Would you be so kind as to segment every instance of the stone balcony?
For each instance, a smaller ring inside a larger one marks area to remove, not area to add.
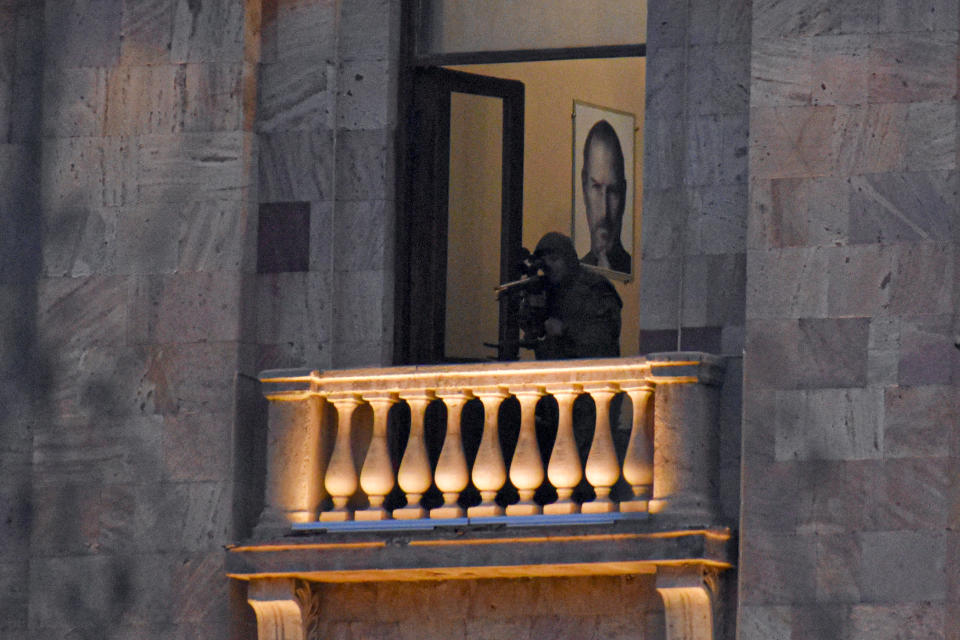
[[[635,574],[654,574],[663,601],[668,638],[712,638],[717,573],[733,565],[730,532],[717,517],[718,409],[722,361],[708,354],[680,352],[632,358],[403,367],[333,371],[266,371],[260,377],[270,405],[265,507],[252,541],[228,549],[230,577],[250,581],[249,601],[257,613],[262,638],[301,638],[311,610],[306,583]]]

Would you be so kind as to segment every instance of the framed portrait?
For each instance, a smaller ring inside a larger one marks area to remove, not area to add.
[[[634,245],[634,162],[635,118],[632,114],[576,100],[573,105],[573,146],[572,169],[573,194],[571,235],[582,263],[601,270],[609,277],[626,281],[632,280]]]

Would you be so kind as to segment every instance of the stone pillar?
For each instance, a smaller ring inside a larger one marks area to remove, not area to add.
[[[717,517],[717,488],[716,475],[718,467],[719,445],[718,422],[719,392],[722,370],[719,359],[704,353],[651,354],[651,380],[656,386],[654,397],[654,471],[653,494],[649,507],[651,513],[661,513],[663,518],[681,518],[688,525],[712,525]]]
[[[321,416],[324,400],[302,389],[266,393],[269,403],[265,505],[256,532],[258,536],[267,536],[286,531],[291,523],[317,520],[318,509],[324,497],[323,486],[323,444],[321,434]],[[271,371],[261,374],[261,381],[266,385],[272,384]],[[306,381],[301,375],[298,386],[302,387]]]
[[[660,567],[657,572],[656,588],[664,603],[666,635],[667,640],[714,640],[713,618],[713,604],[716,580],[712,572],[697,565],[692,566]]]

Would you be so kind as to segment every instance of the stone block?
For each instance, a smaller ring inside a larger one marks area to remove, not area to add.
[[[94,416],[87,421],[81,418],[62,419],[60,425],[48,428],[35,434],[34,469],[42,484],[73,483],[123,483],[153,481],[159,480],[161,465],[161,445],[162,423],[158,416],[133,416],[121,418],[89,411]]]
[[[219,550],[229,538],[231,525],[231,505],[232,499],[229,482],[188,482],[167,484],[162,498],[154,503],[157,510],[157,522],[154,536],[160,550],[174,552],[210,552]]]
[[[751,70],[750,103],[752,107],[805,106],[811,104],[813,89],[813,63],[812,38],[789,37],[755,37],[751,53]]]
[[[741,113],[724,115],[720,117],[721,138],[721,152],[720,183],[727,185],[746,185],[748,181],[749,123],[749,113],[745,110]]]
[[[183,100],[181,105],[183,130],[193,132],[234,131],[247,128],[248,113],[252,118],[256,105],[252,102],[248,105],[246,101],[245,85],[256,73],[249,64],[235,64],[191,64],[183,65],[185,72],[183,91]]]
[[[945,427],[958,423],[958,409],[955,389],[945,386],[918,386],[914,387],[893,387],[885,389],[884,422],[884,458],[938,458],[950,455],[950,431]]]
[[[332,295],[331,276],[329,272],[302,272],[294,273],[261,274],[257,279],[257,340],[264,344],[277,344],[285,342],[326,343],[331,337],[333,307],[330,303]]]
[[[128,328],[128,340],[134,343],[158,343],[162,344],[231,341],[239,339],[240,275],[236,272],[199,272],[170,275],[140,276],[134,278],[130,296],[130,324]]]
[[[648,65],[646,77],[646,117],[666,118],[676,114],[677,105],[682,103],[685,94],[684,83],[686,65],[685,49],[680,47],[665,47],[657,50],[655,54],[656,64]]]
[[[957,136],[957,123],[955,110],[951,103],[922,102],[908,105],[906,132],[906,169],[913,172],[939,170],[951,170],[957,168],[956,148]]]
[[[574,640],[579,638],[596,637],[597,617],[579,617],[555,615],[537,616],[530,621],[530,638],[554,638],[558,640]]]
[[[811,70],[809,90],[812,104],[828,105],[832,104],[859,105],[866,104],[868,99],[868,79],[870,75],[870,36],[860,35],[822,35],[810,38]]]
[[[728,323],[743,325],[745,273],[745,256],[742,254],[690,255],[685,258],[682,319],[685,326],[701,327],[708,326],[722,326]]]
[[[164,416],[201,413],[210,414],[229,413],[234,406],[235,385],[234,374],[238,369],[236,343],[215,343],[165,344],[150,348],[147,363],[147,370],[140,380],[138,392],[141,398],[140,410],[146,413],[156,413]]]
[[[815,568],[816,564],[816,537],[758,531],[743,532],[741,536],[740,585],[741,606],[788,604],[813,601],[816,594]]]
[[[137,151],[137,164],[141,202],[182,202],[196,198],[242,200],[252,180],[249,167],[253,141],[249,134],[233,132],[202,134],[185,134],[177,136],[142,135]]]
[[[201,3],[190,0],[173,0],[174,7],[170,57],[171,61],[176,63],[189,62],[227,62],[238,63],[244,61],[244,44],[246,3],[227,0],[211,0]]]
[[[957,175],[952,172],[899,172],[852,177],[850,181],[850,239],[851,243],[934,242],[945,242],[956,236],[959,227],[952,212],[956,205]]]
[[[179,208],[178,271],[185,272],[208,271],[239,271],[243,262],[243,244],[249,217],[248,204],[238,201],[215,201],[193,201]]]
[[[322,370],[332,368],[332,342],[318,343],[297,341],[272,344],[259,345],[256,362],[254,370],[260,371],[275,368],[314,368]],[[377,358],[377,362],[389,362],[390,360]]]
[[[329,201],[311,201],[310,239],[310,258],[309,262],[311,271],[322,271],[331,269],[333,264],[333,254],[334,250],[333,241],[333,203]]]
[[[773,318],[822,317],[827,316],[828,288],[828,268],[831,252],[828,248],[799,248],[748,252],[747,273],[746,315],[751,319]]]
[[[180,227],[177,220],[171,220],[171,205],[162,203],[148,203],[143,205],[123,207],[117,211],[117,222],[113,271],[122,274],[148,274],[171,273],[178,271],[179,259]]]
[[[938,602],[917,602],[913,603],[877,604],[870,603],[856,604],[851,608],[850,619],[850,640],[895,640],[906,637],[912,640],[934,640],[944,638],[946,604]]]
[[[721,4],[711,3],[699,3],[692,5],[689,9],[689,40],[693,45],[721,43],[742,43],[750,41],[751,3],[743,0],[738,0]]]
[[[956,91],[957,85],[956,63],[958,34],[955,30],[951,32],[941,32],[918,34],[900,34],[876,36],[871,42],[872,72],[869,79],[869,101],[877,103],[949,102]]]
[[[675,47],[683,45],[686,41],[689,17],[689,7],[682,3],[652,3],[648,9],[648,27],[647,40],[651,54],[655,55],[669,47]]]
[[[865,601],[893,603],[944,600],[946,593],[946,579],[944,562],[946,550],[946,534],[941,531],[881,531],[860,533],[863,564],[863,576],[862,591]]]
[[[178,623],[202,623],[220,622],[225,628],[230,618],[230,582],[223,577],[226,571],[224,566],[225,554],[219,551],[205,553],[171,554],[168,558],[172,583],[177,586],[173,591],[170,605],[172,621]]]
[[[845,3],[840,7],[841,15],[841,33],[877,33],[879,28],[879,0],[868,0],[864,2]]]
[[[698,188],[692,195],[692,209],[694,216],[692,233],[688,233],[688,252],[712,255],[745,252],[747,193],[747,185],[721,185]]]
[[[93,276],[80,278],[62,278],[42,279],[37,282],[37,326],[43,349],[56,352],[82,349],[91,346],[122,346],[125,342],[124,331],[127,321],[127,299],[128,283],[127,278],[112,276]],[[70,327],[70,331],[64,331],[64,327]]]
[[[758,387],[787,389],[864,387],[866,380],[867,341],[869,326],[868,318],[842,318],[830,319],[802,318],[798,320],[755,320],[747,325],[747,360],[745,366],[751,376],[755,378]]]
[[[645,119],[644,150],[644,190],[662,190],[680,187],[683,183],[685,171],[684,156],[687,134],[684,121],[673,113],[658,117],[649,112]]]
[[[45,47],[47,64],[59,67],[111,67],[119,60],[121,37],[121,18],[123,14],[123,0],[66,0],[45,6],[45,18],[44,22],[46,42],[57,44],[52,47]]]
[[[352,585],[336,584],[325,584],[319,587],[321,602],[321,611],[326,612],[324,618],[332,622],[346,622],[362,620],[367,618],[376,611],[377,593],[381,586],[376,583],[360,583]]]
[[[137,405],[138,385],[146,366],[146,351],[138,347],[122,347],[118,345],[94,346],[85,344],[83,348],[67,351],[51,352],[47,354],[46,368],[49,399],[55,409],[54,416],[65,419],[84,417],[92,415],[118,417],[130,415]]]
[[[769,222],[770,243],[774,246],[834,246],[846,243],[850,224],[850,183],[840,178],[823,177],[819,178],[792,178],[776,179],[771,182]]]
[[[99,523],[101,508],[101,487],[93,483],[77,484],[71,483],[35,487],[31,501],[33,507],[30,520],[31,553],[40,557],[80,555],[98,552]]]
[[[700,210],[700,189],[680,189],[660,190],[644,189],[644,218],[646,223],[643,227],[643,261],[667,258],[682,253],[687,241],[696,241],[695,234],[690,232],[687,226],[698,219]]]
[[[6,596],[0,602],[0,615],[3,619],[0,623],[0,638],[14,640],[27,636],[27,622],[29,578],[29,566],[25,554],[21,561],[0,562],[0,583]]]
[[[938,385],[950,384],[957,379],[957,373],[960,369],[960,354],[952,347],[953,339],[952,322],[950,316],[907,316],[902,319],[898,374],[899,384],[903,386]]]
[[[691,113],[703,115],[732,114],[745,113],[748,108],[750,88],[750,48],[748,43],[691,46],[689,56],[689,69],[690,77],[687,83],[687,91],[686,100]]]
[[[336,200],[392,200],[394,188],[394,151],[391,131],[385,130],[374,130],[356,131],[345,130],[338,132],[336,139]]]
[[[867,524],[869,529],[880,530],[943,530],[949,526],[949,495],[950,483],[949,462],[945,457],[920,459],[905,458],[884,461],[877,477],[872,480],[867,506]]]
[[[451,620],[464,619],[464,602],[469,600],[480,583],[472,581],[453,581],[435,582],[430,585],[419,583],[415,585],[394,582],[390,583],[380,583],[377,588],[376,606],[364,616],[368,621],[372,614],[378,623],[425,620],[430,618]]]
[[[387,287],[392,287],[392,283],[385,281],[385,272],[380,270],[365,270],[350,272],[340,272],[335,280],[335,295],[334,338],[336,342],[344,341],[355,342],[377,342],[382,338],[388,312],[384,306],[384,293]]]
[[[165,416],[163,426],[163,476],[165,480],[173,482],[226,481],[230,479],[231,469],[231,452],[223,447],[223,443],[233,442],[233,417],[229,412],[203,413],[181,413]]]
[[[849,605],[819,602],[794,607],[791,623],[791,637],[818,640],[849,640]]]
[[[344,5],[340,11],[339,36],[339,55],[342,60],[373,59],[382,59],[397,58],[399,50],[400,15],[398,5],[387,0],[360,0]]]
[[[117,206],[134,202],[138,196],[139,184],[139,169],[136,157],[136,149],[128,137],[77,137],[44,140],[41,178],[44,188],[41,193],[41,202],[47,215],[57,215],[60,210],[72,210],[84,206]]]
[[[788,606],[745,606],[740,607],[740,612],[738,628],[739,637],[743,640],[791,640],[791,631],[792,609]]]
[[[798,422],[777,419],[775,445],[777,460],[853,460],[876,459],[882,457],[882,425],[883,395],[881,389],[869,389],[850,388],[846,389],[823,389],[784,393],[783,398],[792,396],[801,403]]]
[[[356,200],[338,203],[335,213],[334,245],[334,270],[339,271],[357,271],[384,266],[387,261],[392,258],[392,245],[389,241],[393,236],[393,203],[375,200],[369,201]]]
[[[393,354],[393,343],[384,340],[378,341],[358,341],[350,340],[338,341],[332,341],[330,360],[331,364],[334,368],[347,368],[384,366],[391,361]]]
[[[325,129],[318,131],[291,131],[260,135],[259,187],[258,194],[261,202],[301,201],[323,201],[333,197],[333,173],[334,169],[333,132]]]
[[[43,274],[50,277],[84,277],[116,272],[117,232],[119,208],[88,205],[69,206],[65,203],[58,208],[45,211],[44,229],[45,233],[41,256]]]
[[[122,24],[121,61],[125,64],[163,64],[168,62],[172,44],[173,4],[168,0],[124,0],[123,5]]]
[[[279,4],[276,15],[278,56],[281,60],[292,59],[299,59],[318,64],[335,57],[338,25],[337,8],[335,4],[322,0],[306,0],[299,2],[284,2]]]
[[[43,135],[50,137],[98,136],[104,133],[107,103],[107,71],[103,68],[82,67],[78,68],[59,68],[53,67],[44,75],[43,90]]]
[[[154,134],[172,134],[183,130],[186,75],[186,65],[163,65],[121,66],[111,69],[107,82],[109,93],[106,112],[106,134],[111,135]]]
[[[265,133],[295,130],[318,130],[334,128],[335,97],[329,87],[334,85],[336,69],[332,64],[324,64],[302,59],[293,58],[281,62],[261,65],[258,90],[259,98],[256,129]]]
[[[905,164],[906,148],[905,140],[907,109],[906,104],[869,104],[864,106],[858,105],[837,105],[833,132],[832,155],[836,163],[835,171],[841,175],[851,175],[902,170]]]
[[[837,106],[792,106],[791,107],[753,108],[751,112],[750,139],[750,160],[751,176],[757,178],[798,177],[812,177],[828,175],[835,166],[835,151],[832,147]]]
[[[817,541],[816,573],[817,601],[827,603],[859,603],[862,597],[861,590],[862,576],[860,539],[856,534],[820,535]]]
[[[719,116],[698,116],[690,118],[687,122],[685,142],[687,146],[683,176],[683,185],[696,186],[714,184],[719,181],[723,152],[722,145],[723,141],[722,136],[723,132]]]
[[[752,5],[753,24],[752,33],[754,37],[783,37],[813,35],[827,33],[838,33],[841,28],[841,20],[843,13],[840,6],[828,0],[804,0],[792,3],[788,6],[777,0],[756,0]]]
[[[801,496],[797,490],[798,464],[794,462],[761,462],[758,458],[773,457],[761,451],[759,445],[748,444],[753,449],[749,456],[751,463],[745,466],[742,473],[742,528],[747,531],[775,531],[794,532],[797,526]],[[769,433],[772,429],[775,413],[769,413],[766,421],[767,439],[771,439]],[[750,430],[760,437],[760,427]]]
[[[885,244],[839,247],[829,251],[828,271],[823,275],[828,283],[828,315],[835,317],[868,316],[883,315],[889,307],[893,288],[892,278],[896,268],[896,253]]]
[[[396,94],[397,88],[396,69],[389,59],[376,59],[374,60],[354,60],[342,62],[338,69],[336,126],[341,129],[358,130],[376,130],[396,125]]]
[[[891,312],[905,315],[936,314],[949,314],[953,309],[953,297],[952,286],[955,276],[955,264],[953,245],[940,242],[905,245],[901,248],[896,272],[894,278],[890,304]]]
[[[950,25],[956,18],[958,7],[956,0],[880,0],[879,5],[879,30],[883,33],[946,31],[950,29]]]
[[[657,300],[657,304],[653,305],[649,304],[641,306],[640,317],[640,326],[642,330],[666,329],[676,329],[679,323],[680,295],[679,283],[681,278],[682,267],[679,259],[673,258],[658,260],[644,260],[643,268],[641,274],[641,290],[647,299]]]

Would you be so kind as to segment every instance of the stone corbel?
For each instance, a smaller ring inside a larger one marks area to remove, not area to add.
[[[698,565],[692,566],[664,567],[658,568],[656,579],[656,588],[664,603],[666,634],[667,640],[714,640],[714,603],[717,593],[717,578],[714,570]]]
[[[289,578],[265,578],[251,580],[248,585],[248,602],[254,610],[257,618],[257,640],[311,640],[316,636],[312,627],[317,620],[318,597],[308,583]]]

